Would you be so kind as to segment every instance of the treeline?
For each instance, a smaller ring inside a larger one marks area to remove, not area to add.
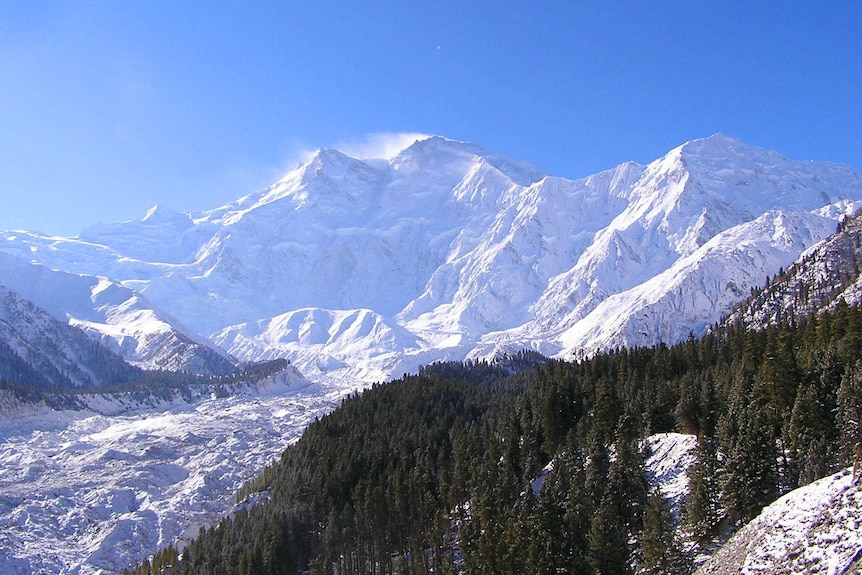
[[[797,321],[836,304],[836,300],[855,284],[859,277],[862,258],[862,212],[858,212],[839,223],[835,234],[802,257],[786,270],[780,269],[777,275],[767,279],[763,287],[752,288],[751,297],[734,312],[734,316],[751,325],[762,325],[767,322],[782,323]]]
[[[339,409],[310,425],[298,443],[286,450],[280,461],[244,491],[268,490],[270,502],[242,512],[203,533],[182,552],[182,561],[163,571],[167,573],[296,573],[304,571],[394,572],[396,565],[438,563],[443,553],[432,561],[428,554],[431,541],[451,555],[450,526],[439,511],[463,503],[456,486],[464,484],[469,469],[453,461],[452,452],[465,450],[476,430],[491,424],[487,416],[523,393],[516,382],[475,384],[429,375],[406,377],[345,399]],[[484,367],[477,365],[459,369],[466,380],[475,377]],[[145,565],[135,572],[148,573]],[[161,553],[152,561],[161,563]]]
[[[753,332],[731,325],[671,347],[623,349],[576,363],[549,361],[514,374],[480,362],[440,365],[345,400],[341,408],[311,425],[300,440],[242,492],[242,497],[265,491],[269,500],[205,530],[181,552],[169,548],[131,573],[201,574],[386,573],[688,573],[691,569],[690,545],[681,545],[680,533],[690,542],[712,540],[723,526],[732,529],[754,517],[762,507],[792,488],[824,476],[847,464],[862,421],[862,310],[844,305],[819,317]],[[697,461],[690,470],[691,493],[682,510],[683,529],[677,529],[661,494],[650,488],[643,470],[645,436],[677,430],[698,436]],[[541,489],[535,480],[551,465]]]
[[[259,382],[288,368],[289,362],[285,358],[265,361],[241,364],[231,373],[218,375],[203,375],[179,371],[157,370],[144,370],[125,363],[126,369],[109,383],[101,385],[86,385],[71,387],[67,384],[50,384],[41,380],[34,381],[27,378],[26,372],[22,372],[22,377],[0,378],[0,389],[10,392],[21,402],[43,402],[50,407],[67,408],[78,405],[78,398],[84,395],[101,394],[126,395],[136,399],[157,398],[168,399],[176,393],[191,399],[195,387],[206,386],[212,388],[216,394],[228,394],[230,386]],[[0,361],[2,361],[2,347],[0,347]]]

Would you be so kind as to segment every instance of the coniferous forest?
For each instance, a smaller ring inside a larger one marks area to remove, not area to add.
[[[238,502],[256,501],[207,530],[180,552],[170,547],[130,572],[137,574],[451,573],[542,574],[691,573],[692,550],[738,528],[781,494],[847,466],[862,416],[862,309],[840,304],[831,313],[755,331],[737,325],[718,327],[704,337],[669,347],[622,349],[578,362],[549,361],[526,353],[502,363],[439,364],[349,398],[338,409],[309,426],[302,438],[238,494]],[[678,518],[673,518],[660,493],[651,489],[644,473],[644,437],[674,430],[698,436],[697,462],[689,469],[690,493]],[[540,490],[531,485],[548,463],[554,465]]]

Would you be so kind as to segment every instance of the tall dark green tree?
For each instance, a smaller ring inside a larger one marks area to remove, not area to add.
[[[852,460],[853,454],[853,446],[857,443],[862,441],[862,362],[857,361],[843,373],[837,392],[837,423],[839,435],[839,448],[842,460],[848,465]]]
[[[669,506],[658,487],[654,487],[649,495],[644,512],[643,531],[640,541],[640,548],[642,559],[640,572],[651,575],[665,575],[678,572],[682,567],[683,558],[681,551],[676,543],[674,532],[674,525]]]
[[[626,526],[620,518],[616,508],[617,506],[611,497],[604,497],[601,501],[595,514],[592,519],[589,534],[589,563],[597,575],[623,575],[631,573],[630,558],[630,550],[628,546],[628,534]]]
[[[778,496],[779,478],[777,465],[778,453],[775,430],[763,401],[756,401],[744,407],[740,414],[740,419],[737,423],[738,435],[725,442],[728,446],[722,489],[722,502],[731,521],[737,524],[741,524],[754,518],[764,506],[773,501]]]
[[[718,483],[718,463],[715,440],[701,436],[698,440],[695,462],[690,466],[687,472],[689,480],[689,493],[684,506],[683,513],[685,522],[695,537],[703,539],[714,535],[720,521],[720,510],[719,505],[720,487]]]

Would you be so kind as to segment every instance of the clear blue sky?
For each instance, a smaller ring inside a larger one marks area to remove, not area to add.
[[[567,177],[582,177],[630,159],[646,163],[687,140],[721,132],[796,158],[842,162],[862,171],[862,2],[674,2],[477,2],[451,1],[335,2],[181,2],[177,1],[101,2],[0,0],[0,229],[28,229],[73,236],[92,223],[138,219],[156,202],[184,212],[212,208],[268,185],[293,166],[303,149],[360,145],[370,134],[418,132],[471,141]]]

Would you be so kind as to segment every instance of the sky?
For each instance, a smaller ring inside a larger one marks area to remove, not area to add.
[[[73,237],[94,223],[140,219],[155,203],[182,212],[214,208],[274,183],[311,150],[324,147],[365,155],[384,155],[416,134],[432,134],[469,142],[532,163],[552,174],[577,179],[630,160],[647,163],[686,141],[720,132],[791,157],[845,163],[862,172],[862,3],[856,1],[712,2],[426,1],[241,1],[183,2],[155,0],[121,2],[0,0],[0,230],[23,229]]]

